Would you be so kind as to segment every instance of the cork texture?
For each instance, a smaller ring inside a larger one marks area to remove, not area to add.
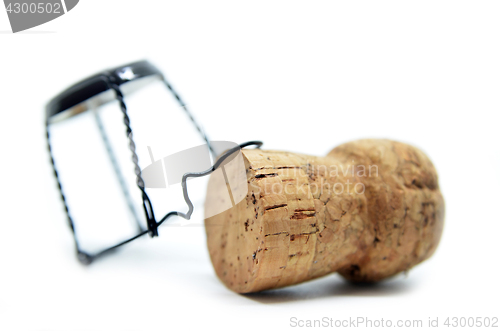
[[[293,153],[255,149],[242,150],[243,176],[240,167],[228,165],[224,167],[227,184],[221,185],[221,179],[214,174],[209,182],[205,207],[207,217],[205,221],[209,254],[217,275],[228,288],[240,293],[254,292],[296,284],[337,271],[350,281],[361,282],[379,281],[409,269],[432,255],[440,240],[444,219],[444,201],[439,189],[436,171],[428,158],[415,147],[388,140],[360,140],[344,144],[334,149],[324,158]],[[241,196],[244,191],[243,199],[229,208],[218,208],[222,205],[231,206],[227,193],[228,189]],[[219,213],[211,212],[218,209],[223,211]]]

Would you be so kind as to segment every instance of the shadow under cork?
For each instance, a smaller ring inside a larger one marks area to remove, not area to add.
[[[301,284],[279,289],[265,291],[256,293],[242,294],[243,297],[265,304],[271,304],[310,300],[325,298],[342,297],[372,297],[395,296],[401,295],[410,292],[416,288],[416,283],[403,275],[399,275],[391,279],[376,283],[353,283],[347,281],[335,274]]]

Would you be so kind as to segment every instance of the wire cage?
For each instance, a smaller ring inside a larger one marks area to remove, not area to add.
[[[193,212],[194,208],[188,194],[187,179],[206,176],[217,170],[221,169],[227,184],[227,178],[224,171],[224,165],[231,161],[242,148],[253,146],[259,148],[263,143],[259,141],[251,141],[239,145],[234,143],[210,141],[181,98],[159,69],[147,61],[139,61],[106,70],[85,79],[68,88],[52,99],[46,106],[46,119],[45,123],[47,144],[53,171],[67,218],[73,237],[78,260],[83,264],[88,264],[102,256],[111,253],[119,247],[147,234],[153,237],[158,236],[158,227],[172,216],[178,216],[189,220]],[[75,224],[71,214],[63,188],[54,155],[50,130],[52,124],[60,122],[87,111],[92,111],[101,138],[127,204],[135,216],[137,232],[131,237],[94,253],[89,253],[81,248]],[[205,143],[205,150],[212,155],[214,161],[208,167],[194,171],[183,171],[192,167],[180,167],[181,174],[179,178],[182,188],[183,198],[188,208],[187,212],[171,211],[158,219],[155,215],[152,202],[147,192],[148,185],[145,180],[144,170],[141,170],[127,105],[124,98],[154,81],[160,81],[173,96]],[[117,101],[123,118],[123,123],[134,170],[136,188],[140,191],[142,205],[147,227],[143,226],[132,206],[131,195],[128,188],[124,183],[124,174],[117,160],[112,146],[109,142],[108,136],[99,113],[98,108],[112,101]]]

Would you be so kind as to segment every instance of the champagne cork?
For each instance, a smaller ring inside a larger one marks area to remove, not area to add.
[[[241,150],[244,171],[228,164],[224,169],[225,185],[214,173],[209,180],[205,209],[206,213],[205,225],[209,252],[216,274],[227,287],[238,293],[248,293],[291,285],[336,272],[353,282],[376,282],[406,271],[432,255],[440,241],[444,220],[444,201],[439,189],[436,171],[430,160],[417,148],[396,141],[368,139],[347,143],[333,149],[325,158],[287,152],[253,149]],[[228,201],[228,190],[233,192]],[[213,210],[225,210],[218,213]]]

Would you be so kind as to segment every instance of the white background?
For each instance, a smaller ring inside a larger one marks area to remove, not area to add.
[[[1,145],[0,330],[168,330],[187,329],[275,330],[290,328],[290,318],[306,319],[367,317],[374,319],[419,319],[438,318],[441,326],[446,317],[499,317],[499,220],[500,148],[499,143],[500,75],[500,3],[496,1],[361,1],[345,2],[319,1],[227,2],[215,1],[81,1],[71,12],[49,23],[18,34],[11,34],[6,12],[0,9],[0,139]],[[446,204],[446,224],[440,246],[432,258],[411,270],[406,278],[402,275],[374,287],[355,287],[334,275],[293,287],[251,295],[239,295],[227,290],[214,274],[205,245],[203,227],[164,227],[159,238],[139,240],[110,257],[85,268],[77,262],[45,148],[43,107],[48,100],[68,85],[101,69],[144,58],[151,60],[166,73],[213,139],[240,141],[263,139],[265,148],[323,155],[340,143],[361,138],[388,138],[413,144],[427,153],[437,168]]]

